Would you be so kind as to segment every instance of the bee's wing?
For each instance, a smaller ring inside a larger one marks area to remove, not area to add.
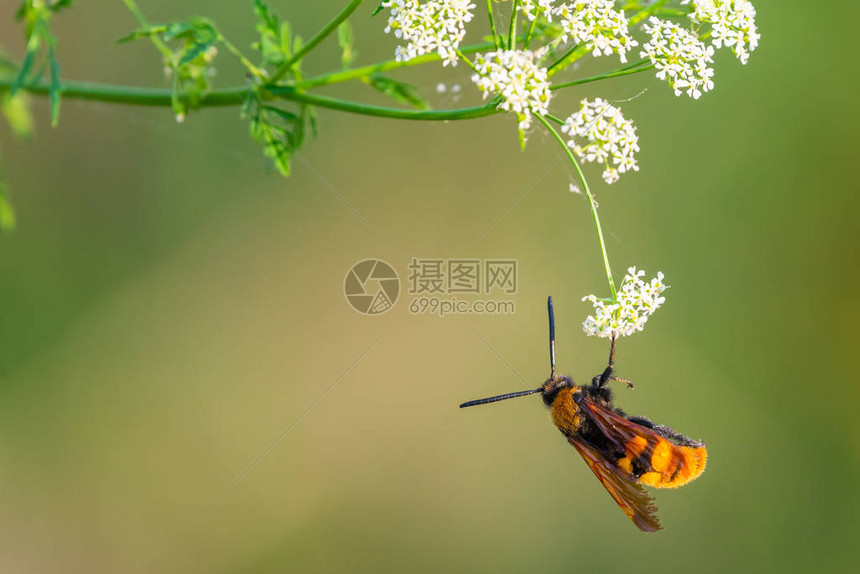
[[[658,425],[651,428],[630,420],[589,400],[585,399],[580,404],[581,411],[596,425],[618,453],[624,453],[621,458],[612,461],[614,467],[625,463],[627,472],[620,470],[630,480],[658,488],[677,488],[697,478],[704,472],[707,456],[704,443],[694,441]],[[640,469],[635,479],[629,472],[634,467]]]
[[[576,449],[624,513],[642,530],[648,532],[653,532],[662,529],[656,515],[657,508],[653,500],[648,494],[643,487],[624,476],[602,452],[590,444],[575,437],[569,437],[569,441]]]

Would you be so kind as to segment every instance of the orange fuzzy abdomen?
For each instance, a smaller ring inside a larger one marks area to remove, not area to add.
[[[625,456],[618,461],[618,466],[623,468],[627,465],[623,461],[646,455],[650,468],[638,478],[638,482],[657,488],[676,488],[686,484],[699,477],[704,471],[708,454],[704,446],[697,447],[683,446],[676,445],[661,437],[652,444],[641,445],[643,437],[634,437],[625,446]]]

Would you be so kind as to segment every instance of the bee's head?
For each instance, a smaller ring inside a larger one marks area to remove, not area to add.
[[[574,388],[575,386],[574,382],[568,377],[555,374],[543,384],[542,391],[542,396],[544,401],[547,406],[551,406],[555,399],[559,391],[565,388]]]

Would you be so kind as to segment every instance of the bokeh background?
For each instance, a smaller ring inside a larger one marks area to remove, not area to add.
[[[0,237],[0,568],[6,572],[381,572],[549,571],[848,572],[858,568],[860,445],[858,426],[858,221],[856,80],[851,72],[858,8],[850,2],[757,1],[762,43],[745,68],[726,52],[719,55],[715,91],[695,102],[673,96],[667,86],[646,73],[558,93],[551,111],[567,116],[584,96],[632,99],[621,106],[639,127],[642,169],[609,189],[593,166],[586,169],[597,194],[616,274],[633,265],[667,274],[667,302],[642,334],[620,341],[619,372],[637,382],[635,391],[618,389],[619,405],[709,442],[709,466],[702,478],[681,490],[656,492],[664,532],[643,535],[622,515],[533,397],[460,412],[461,401],[518,389],[541,383],[547,375],[545,296],[555,295],[561,369],[584,383],[605,364],[606,342],[585,337],[579,326],[590,308],[580,297],[606,291],[598,249],[585,199],[568,191],[572,170],[560,160],[475,244],[476,239],[558,156],[557,146],[536,129],[521,153],[510,116],[449,123],[415,123],[355,116],[319,109],[321,134],[301,151],[306,160],[386,239],[383,243],[299,160],[289,180],[271,172],[235,108],[194,113],[180,126],[169,111],[64,100],[60,127],[50,129],[45,99],[33,100],[38,122],[35,138],[22,142],[0,129],[5,176],[20,220],[17,231]],[[411,316],[406,295],[388,314],[360,316],[343,299],[343,278],[355,261],[381,256],[405,278],[411,257],[515,258],[521,266],[513,316]],[[136,25],[121,3],[80,3],[54,20],[64,77],[136,85],[166,85],[157,57],[149,44],[113,44]],[[254,40],[250,2],[143,0],[141,6],[153,22],[207,14],[241,47]],[[434,65],[400,72],[438,108],[477,103],[465,65],[453,70]],[[369,2],[353,18],[361,64],[390,58],[395,44]],[[307,38],[344,5],[344,0],[270,3]],[[0,33],[8,53],[22,54],[22,35],[5,3]],[[305,68],[319,74],[340,65],[334,40],[309,57]],[[364,85],[354,83],[322,92],[374,103],[386,102]],[[240,84],[242,71],[221,54],[217,82]],[[302,413],[303,417],[227,492],[227,487]],[[438,82],[463,85],[460,97],[435,93]],[[603,69],[587,64],[569,77]],[[471,38],[484,32],[478,17]]]

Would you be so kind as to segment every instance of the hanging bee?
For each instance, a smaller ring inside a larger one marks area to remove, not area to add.
[[[550,408],[553,422],[579,453],[621,509],[642,531],[653,532],[661,529],[654,500],[641,485],[657,488],[677,488],[699,477],[704,470],[707,457],[705,443],[688,438],[663,425],[656,424],[644,417],[628,416],[612,405],[612,394],[608,385],[609,381],[622,382],[632,388],[632,382],[614,376],[615,340],[612,336],[608,364],[602,373],[594,377],[590,385],[578,386],[568,377],[557,374],[555,368],[555,329],[552,297],[548,297],[550,358],[551,376],[542,386],[535,389],[465,402],[459,408],[480,405],[541,392],[544,403]]]

